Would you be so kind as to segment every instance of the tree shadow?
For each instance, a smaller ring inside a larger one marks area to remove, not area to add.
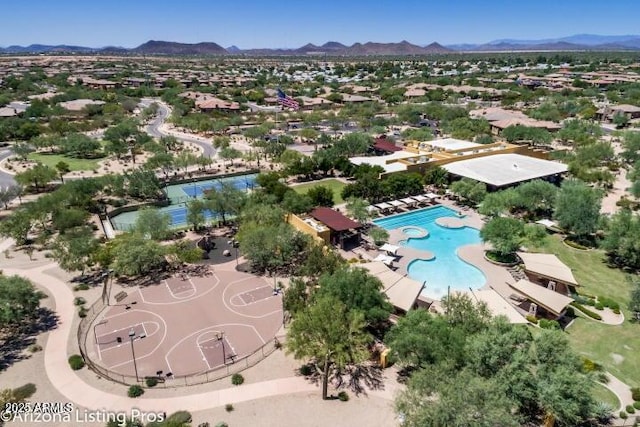
[[[0,372],[5,370],[17,362],[29,358],[30,354],[26,353],[25,349],[36,343],[37,335],[55,329],[58,323],[58,317],[55,312],[47,308],[40,307],[36,313],[35,317],[30,321],[16,328],[3,330],[0,336]]]
[[[349,365],[342,369],[332,368],[329,380],[333,387],[337,390],[345,389],[351,391],[357,396],[361,394],[366,396],[368,390],[384,390],[384,380],[382,368],[377,365],[368,363],[360,365]],[[304,373],[302,369],[295,372],[302,375],[311,383],[318,386],[322,386],[322,374],[314,366],[312,362],[304,366],[310,367]]]

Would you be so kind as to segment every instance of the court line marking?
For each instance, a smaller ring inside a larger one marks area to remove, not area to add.
[[[267,300],[273,296],[272,292],[265,297],[259,298],[249,302],[245,302],[241,296],[261,289],[268,288],[272,291],[273,288],[269,285],[258,287],[250,290],[233,295],[229,300],[229,303],[235,307],[243,307],[262,302]],[[233,298],[239,298],[244,304],[237,304],[233,303]]]
[[[212,325],[194,332],[184,337],[170,348],[165,355],[165,360],[169,367],[169,355],[183,342],[197,334],[207,330],[217,328],[218,330],[220,326],[236,326],[249,327],[253,330],[264,345],[266,342],[256,328],[252,325],[237,323],[226,323],[224,324]]]
[[[145,304],[152,305],[169,305],[183,303],[197,299],[206,295],[214,290],[221,282],[215,271],[212,275],[216,282],[211,288],[203,292],[198,295],[188,298],[169,302],[157,302],[147,301],[142,293],[142,289],[138,289],[141,299]]]
[[[167,335],[168,328],[166,322],[163,317],[157,314],[147,310],[136,309],[136,311],[150,314],[158,318],[162,323],[164,328],[162,337],[157,345],[148,353],[141,356],[138,356],[135,358],[140,359],[145,358],[151,355],[160,348],[160,347],[165,340]],[[109,369],[113,369],[115,367],[121,366],[128,363],[132,363],[132,359],[123,363],[109,367]],[[111,317],[111,318],[126,314],[134,313],[130,311],[125,311],[127,312],[120,313]],[[138,288],[138,293],[140,290]]]
[[[146,322],[149,323],[156,324],[157,328],[154,332],[149,335],[148,336],[144,327],[144,323],[142,324],[145,335],[145,338],[157,334],[160,329],[160,327],[159,323],[152,321]],[[104,349],[103,351],[107,351],[113,349],[120,348],[121,346],[126,344],[126,341],[122,341],[124,342],[118,344],[118,345]]]
[[[200,345],[198,345],[198,349],[200,350],[200,354],[202,355],[202,358],[205,362],[208,368],[208,370],[210,370],[212,369],[205,354]]]
[[[185,291],[181,290],[175,293],[169,284],[168,279],[164,279],[167,287],[172,297],[177,300],[183,300],[192,296],[196,294],[197,290],[195,284],[191,280],[191,279],[187,274],[187,280],[189,284],[189,288],[184,290]],[[186,296],[178,296],[178,294],[187,293],[185,292],[190,292],[190,294]],[[181,285],[178,289],[182,289]]]
[[[231,286],[243,281],[250,280],[255,280],[255,277],[249,277],[247,278],[238,280],[228,283],[224,289],[222,295],[222,301],[225,307],[230,311],[240,316],[250,318],[257,319],[261,319],[272,315],[277,313],[281,313],[283,309],[277,309],[271,312],[258,316],[246,314],[239,312],[235,310],[227,303],[227,299],[226,295],[227,291]],[[237,293],[233,296],[238,295]],[[268,298],[263,299],[267,300]],[[281,293],[278,295],[282,295]]]

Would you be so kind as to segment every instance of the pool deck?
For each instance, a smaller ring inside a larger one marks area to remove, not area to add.
[[[515,291],[507,284],[515,282],[506,268],[493,264],[485,259],[485,250],[490,249],[489,245],[481,243],[463,246],[458,249],[458,256],[464,261],[480,269],[486,277],[486,284],[480,289],[493,289],[506,299]],[[399,246],[394,266],[399,274],[408,275],[407,266],[415,259],[430,259],[434,255],[430,253],[403,246],[399,242],[407,239],[409,237],[400,229],[389,230],[389,243]],[[463,217],[445,217],[436,222],[441,226],[450,225],[452,229],[466,226],[479,229],[485,224],[482,218],[475,210],[462,208],[450,200],[439,200],[440,204],[463,214]],[[365,259],[374,259],[379,252],[360,250],[360,254],[365,253]]]

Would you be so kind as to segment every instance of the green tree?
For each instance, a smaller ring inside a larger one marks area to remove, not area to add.
[[[480,204],[483,200],[487,193],[485,184],[481,182],[478,182],[468,178],[464,178],[460,180],[453,182],[450,188],[453,193],[464,200],[473,204]]]
[[[517,219],[506,217],[495,217],[486,223],[480,231],[480,236],[484,242],[489,242],[497,253],[503,256],[511,254],[518,250],[524,237],[525,230],[524,223]]]
[[[71,171],[68,163],[67,163],[63,161],[59,161],[55,166],[55,167],[58,172],[61,182],[64,183],[64,175],[70,172]]]
[[[367,208],[369,204],[366,200],[359,198],[352,197],[347,200],[346,208],[348,215],[354,219],[364,225],[371,217],[371,215]]]
[[[513,413],[514,402],[504,394],[495,392],[501,386],[497,381],[480,377],[466,370],[453,374],[447,370],[440,367],[434,367],[421,370],[411,378],[408,389],[402,392],[396,402],[396,410],[403,415],[404,421],[403,425],[410,427],[474,426],[479,427],[511,426],[516,427],[522,425],[517,414]]]
[[[0,275],[0,330],[9,327],[15,327],[36,317],[40,302],[41,295],[36,290],[30,281],[18,276],[8,276]]]
[[[287,211],[295,214],[299,214],[309,212],[313,208],[313,204],[311,200],[307,194],[300,194],[293,190],[286,192],[283,199],[282,203],[282,207]]]
[[[62,207],[54,210],[51,216],[52,223],[55,229],[57,229],[60,233],[64,233],[68,230],[80,226],[85,225],[86,221],[89,216],[89,212],[81,208],[71,207],[66,208]]]
[[[629,121],[629,117],[625,114],[621,112],[617,112],[613,115],[612,120],[613,124],[615,124],[618,129],[624,128],[624,127],[628,125]]]
[[[330,295],[336,298],[348,307],[349,310],[357,310],[363,313],[368,325],[378,326],[387,320],[392,310],[392,306],[388,301],[386,295],[382,294],[383,286],[379,279],[369,274],[367,270],[360,268],[352,268],[344,267],[338,269],[331,274],[326,274],[320,277],[319,284],[318,295]]]
[[[213,188],[205,193],[206,205],[210,211],[214,212],[222,218],[223,225],[227,223],[227,215],[232,215],[236,216],[240,214],[245,201],[245,193],[238,189],[231,183],[222,181],[220,188]]]
[[[117,275],[129,276],[136,277],[146,275],[158,270],[165,262],[164,255],[165,251],[161,245],[154,241],[146,239],[134,234],[127,234],[116,239],[115,248],[113,251],[113,259],[110,266]]]
[[[631,278],[627,279],[631,282],[630,300],[629,304],[629,308],[634,314],[636,321],[640,321],[640,281],[636,278]]]
[[[58,235],[53,244],[52,255],[53,259],[67,272],[80,271],[83,275],[85,270],[93,264],[93,257],[97,252],[99,244],[93,234],[93,230],[85,225],[68,230],[63,234]]]
[[[56,178],[58,174],[55,169],[52,168],[41,163],[37,163],[35,166],[23,172],[17,173],[14,178],[17,183],[25,187],[33,186],[36,192],[42,189],[47,184]]]
[[[98,157],[102,145],[96,140],[84,134],[78,133],[71,133],[59,142],[59,148],[61,152],[68,156],[76,158],[93,158]]]
[[[333,190],[328,187],[323,185],[319,185],[309,189],[306,194],[310,199],[313,205],[316,206],[332,207],[334,204],[333,194]]]
[[[348,310],[344,303],[328,294],[317,299],[309,306],[298,312],[293,321],[289,330],[286,346],[287,352],[293,354],[296,359],[312,362],[322,379],[322,398],[326,400],[328,396],[328,385],[331,370],[341,370],[350,365],[357,365],[363,363],[368,357],[367,345],[371,342],[371,337],[364,331],[365,323],[363,314],[356,310]]]
[[[389,238],[389,233],[383,228],[375,226],[370,229],[368,233],[375,245],[380,246],[387,242]]]
[[[13,145],[13,146],[12,150],[16,156],[23,161],[26,161],[30,153],[34,152],[34,148],[29,144],[22,142],[18,142]]]
[[[597,230],[600,214],[602,195],[600,191],[592,188],[580,181],[576,180],[566,180],[562,185],[556,199],[554,210],[554,215],[561,227],[573,233],[580,238],[584,238],[593,233]]]
[[[205,221],[205,217],[204,213],[206,209],[206,205],[204,201],[200,199],[193,199],[186,202],[187,210],[187,214],[186,219],[187,223],[192,225],[195,230],[199,229],[201,225],[203,225]]]
[[[0,235],[12,238],[15,240],[17,245],[24,245],[27,241],[29,232],[32,229],[33,221],[30,214],[24,208],[15,212],[4,220],[0,222]]]
[[[159,180],[153,171],[141,169],[136,169],[124,174],[127,183],[126,192],[130,197],[143,200],[151,200],[159,198],[162,194],[161,189],[161,185]]]
[[[463,345],[465,336],[463,331],[452,327],[443,316],[436,316],[423,309],[417,309],[408,311],[406,316],[401,317],[385,336],[385,342],[390,349],[395,359],[404,367],[418,367],[439,363],[446,360],[456,366],[462,365],[464,361]]]
[[[447,184],[448,178],[448,172],[443,168],[439,166],[435,166],[430,168],[425,172],[424,179],[425,184],[430,185],[434,185],[438,187],[442,187]]]
[[[158,241],[167,239],[171,234],[170,228],[171,226],[171,216],[166,213],[162,213],[156,209],[152,208],[146,208],[139,211],[132,231],[143,237]]]
[[[242,153],[238,150],[232,147],[223,147],[219,152],[218,154],[220,158],[224,161],[230,161],[232,164],[234,160],[242,157]]]
[[[612,216],[608,224],[607,230],[605,238],[602,242],[602,248],[606,250],[610,258],[615,264],[635,269],[640,268],[640,217],[627,209],[623,209]]]

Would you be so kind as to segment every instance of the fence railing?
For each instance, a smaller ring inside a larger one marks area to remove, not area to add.
[[[263,360],[277,349],[284,337],[275,337],[250,354],[237,358],[232,362],[207,371],[188,375],[165,378],[157,384],[154,388],[167,388],[196,385],[214,381],[238,373],[251,367]],[[102,298],[96,301],[86,312],[86,316],[80,320],[77,336],[80,352],[87,366],[99,375],[107,379],[126,385],[144,385],[144,378],[138,379],[134,376],[113,371],[98,364],[90,357],[90,353],[87,349],[88,338],[96,340],[95,333],[91,331],[96,326],[95,321],[103,310],[107,307],[106,291]]]

